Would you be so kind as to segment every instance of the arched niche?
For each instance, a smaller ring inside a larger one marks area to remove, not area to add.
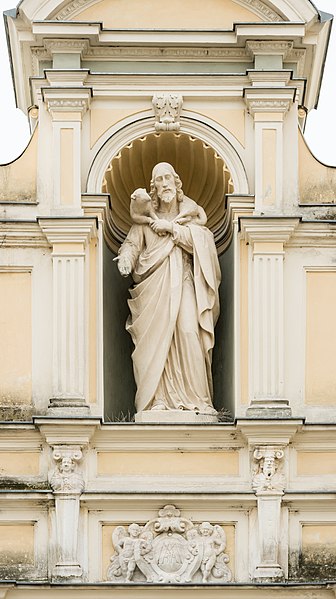
[[[130,195],[138,187],[149,189],[152,169],[157,162],[170,162],[181,177],[184,193],[202,205],[208,215],[208,225],[214,234],[219,256],[222,273],[222,281],[220,290],[221,302],[221,314],[216,329],[216,343],[213,355],[214,401],[216,409],[226,408],[233,413],[234,349],[234,301],[233,297],[234,267],[233,245],[230,241],[225,204],[226,193],[247,193],[247,184],[243,167],[237,170],[240,161],[231,148],[228,162],[224,156],[228,141],[223,139],[222,145],[218,133],[211,132],[219,145],[214,146],[198,136],[196,130],[193,135],[185,131],[156,133],[152,130],[139,134],[121,147],[114,139],[114,152],[107,161],[108,151],[104,147],[105,158],[96,161],[95,172],[91,172],[91,190],[93,180],[101,180],[101,192],[110,194],[111,206],[105,225],[104,274],[104,383],[105,419],[110,420],[128,419],[133,415],[135,390],[131,357],[133,349],[130,337],[125,330],[125,324],[128,314],[128,289],[132,283],[131,277],[124,279],[120,276],[114,258],[131,225],[129,213]],[[234,176],[228,165],[229,160],[234,166]],[[235,189],[235,179],[239,188]],[[112,145],[112,139],[106,143]]]

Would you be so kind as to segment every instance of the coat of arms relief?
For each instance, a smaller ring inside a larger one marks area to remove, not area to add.
[[[181,583],[196,582],[210,583],[219,582],[229,582],[233,579],[229,566],[229,556],[225,553],[226,545],[226,534],[221,526],[207,522],[196,524],[180,515],[180,510],[173,505],[167,505],[158,511],[158,517],[148,522],[143,526],[133,523],[128,526],[117,526],[113,532],[112,539],[115,550],[107,574],[108,580],[115,582]]]

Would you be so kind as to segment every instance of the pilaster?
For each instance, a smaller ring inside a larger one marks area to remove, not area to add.
[[[284,287],[283,278],[284,246],[296,228],[299,219],[241,219],[241,228],[245,236],[245,240],[251,245],[250,284],[249,319],[250,344],[249,342],[250,405],[246,413],[252,417],[266,417],[272,415],[278,417],[291,416],[291,411],[288,400],[285,396],[284,379]]]
[[[54,528],[51,533],[54,540],[56,561],[54,565],[52,575],[54,580],[77,580],[82,577],[83,569],[78,556],[78,541],[80,510],[80,497],[84,490],[85,484],[84,474],[81,465],[83,458],[83,451],[87,449],[91,438],[95,430],[98,421],[82,419],[75,423],[65,419],[59,420],[44,418],[38,418],[34,421],[52,451],[51,455],[52,461],[48,477],[50,485],[53,491],[55,502],[55,513]]]
[[[52,118],[53,137],[52,142],[53,168],[53,209],[55,213],[66,215],[82,215],[81,200],[81,125],[83,116],[88,109],[91,95],[91,89],[83,87],[53,87],[42,88],[43,99]]]
[[[255,209],[256,213],[264,214],[281,213],[283,209],[284,157],[284,119],[293,104],[296,92],[295,88],[287,87],[285,84],[288,79],[288,73],[282,72],[272,81],[266,80],[263,74],[257,72],[249,75],[253,83],[253,87],[244,90],[244,97],[249,112],[254,119],[255,137]]]
[[[284,573],[278,561],[279,548],[280,542],[280,530],[281,500],[285,485],[285,478],[280,469],[280,465],[284,455],[283,449],[279,446],[263,445],[255,448],[253,452],[253,458],[254,462],[253,469],[252,487],[256,493],[257,499],[258,525],[258,562],[255,569],[254,578],[257,581],[272,581],[284,579]]]
[[[86,247],[92,236],[96,234],[96,219],[90,218],[80,219],[39,219],[39,225],[53,248],[52,256],[53,266],[53,396],[50,401],[49,410],[80,413],[87,413],[89,408],[86,402],[87,390],[86,364],[87,358],[86,317],[86,289],[85,280],[86,274],[85,263]]]

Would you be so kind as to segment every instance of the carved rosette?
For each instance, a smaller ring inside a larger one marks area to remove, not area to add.
[[[143,526],[133,522],[128,527],[118,526],[113,530],[112,539],[115,550],[107,574],[108,580],[116,582],[180,583],[195,582],[211,583],[218,582],[231,582],[232,574],[228,566],[229,558],[225,552],[226,544],[226,536],[222,527],[205,522],[196,525],[188,519],[181,517],[180,510],[173,505],[167,505],[158,512],[158,517],[148,522]]]
[[[271,446],[256,447],[253,453],[253,458],[254,462],[252,472],[252,489],[258,494],[277,491],[283,493],[285,486],[285,476],[281,470],[284,453],[282,448]]]
[[[152,103],[155,115],[155,131],[180,131],[180,122],[179,122],[183,101],[182,95],[174,93],[164,93],[158,92],[153,96]]]
[[[81,494],[84,489],[84,483],[83,476],[79,468],[78,463],[82,458],[82,452],[80,447],[72,446],[57,446],[53,448],[53,458],[58,466],[56,468],[51,474],[49,478],[49,482],[54,492],[68,494]]]

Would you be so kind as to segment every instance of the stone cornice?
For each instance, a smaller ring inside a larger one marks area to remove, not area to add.
[[[243,218],[239,219],[240,229],[244,237],[247,242],[278,242],[287,243],[288,241],[294,233],[299,223],[299,218],[263,218],[251,217],[249,218]]]
[[[73,243],[84,244],[88,243],[95,234],[97,229],[97,222],[96,218],[54,218],[39,218],[38,223],[42,231],[50,244],[65,243]]]
[[[237,419],[237,428],[246,439],[247,439],[249,447],[255,448],[257,446],[271,445],[278,446],[287,446],[296,433],[302,429],[304,422],[302,419],[270,420],[265,419],[260,421]]]
[[[262,55],[281,55],[285,59],[289,53],[293,48],[293,42],[288,41],[276,40],[268,40],[264,41],[260,40],[247,40],[246,44],[246,48],[252,57]]]
[[[67,446],[71,445],[80,447],[81,449],[87,447],[97,427],[100,427],[100,419],[78,419],[77,423],[74,420],[43,417],[34,417],[34,423],[49,446]]]
[[[47,88],[41,88],[43,100],[46,104],[48,110],[53,117],[55,113],[64,112],[70,112],[79,113],[82,117],[87,110],[88,110],[92,93],[91,88],[87,88],[81,87],[77,88],[65,87],[58,87],[60,88],[52,87]]]
[[[0,224],[0,244],[1,248],[20,247],[49,247],[49,245],[38,224],[39,223],[28,221],[10,221],[4,222],[3,220]]]
[[[254,116],[257,113],[287,113],[295,99],[296,93],[296,88],[292,87],[257,87],[245,88],[244,91],[244,97],[249,113]]]

